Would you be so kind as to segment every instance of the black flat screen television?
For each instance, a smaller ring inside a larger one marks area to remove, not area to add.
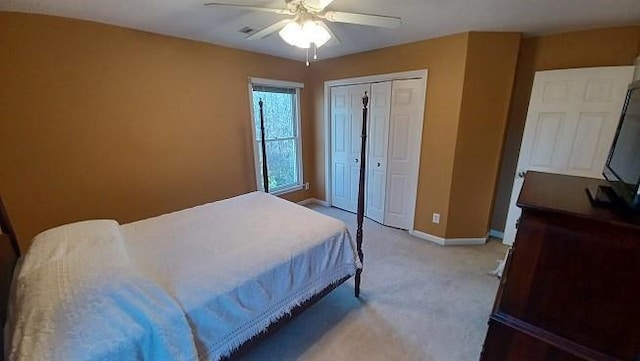
[[[640,81],[636,81],[629,86],[626,98],[614,140],[605,166],[603,172],[618,200],[628,207],[636,210],[640,210],[640,97]]]

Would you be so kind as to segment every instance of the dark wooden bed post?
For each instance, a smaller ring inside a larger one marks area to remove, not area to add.
[[[259,101],[260,117],[261,140],[262,160],[262,164],[263,186],[264,192],[269,193],[268,176],[267,157],[266,152],[265,133],[264,118],[264,111],[263,109],[264,103],[261,97]]]
[[[369,99],[366,90],[363,97],[362,123],[360,167],[360,172],[357,213],[357,220],[356,243],[358,256],[361,262],[365,261],[362,249],[363,235],[364,207],[365,193],[366,157],[367,122],[368,104]],[[360,292],[360,286],[362,269],[357,269],[355,277],[355,296],[359,298]]]
[[[0,198],[0,324],[4,326],[7,316],[7,307],[9,300],[10,286],[12,281],[13,273],[17,260],[20,255],[20,251],[16,235],[7,213],[1,197]],[[0,360],[3,360],[4,350],[5,347],[4,342],[0,342]]]
[[[0,197],[0,234],[6,235],[9,239],[11,248],[17,259],[21,255],[19,246],[16,235],[10,220],[3,201],[2,197]]]

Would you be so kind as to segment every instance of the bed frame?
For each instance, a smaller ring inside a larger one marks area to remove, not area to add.
[[[230,355],[222,360],[236,360],[244,354],[260,341],[272,334],[298,315],[308,309],[333,290],[349,279],[351,277],[345,277],[340,280],[328,286],[308,300],[296,307],[287,315],[280,318],[269,326],[259,334],[243,344]],[[361,156],[358,193],[357,219],[356,242],[357,253],[361,262],[365,261],[362,249],[363,237],[364,205],[365,193],[366,156],[367,122],[369,97],[366,91],[362,97],[363,102],[362,117],[363,117],[361,139]],[[261,99],[259,103],[262,135],[262,143],[263,165],[266,164],[266,152],[264,138],[264,126],[263,103]],[[362,269],[358,269],[354,277],[355,285],[355,297],[359,298],[360,294],[361,279]],[[263,167],[263,175],[264,189],[268,190],[268,180],[266,167]]]
[[[0,302],[0,326],[4,326],[6,321],[10,287],[16,263],[21,254],[17,238],[1,197],[0,199]],[[345,277],[335,283],[331,284],[308,300],[293,309],[289,314],[282,317],[273,323],[258,335],[244,343],[224,360],[235,360],[262,339],[276,331],[289,321],[313,305],[334,289],[349,279],[351,277]],[[366,163],[366,146],[367,132],[368,96],[366,91],[363,97],[361,147],[361,154],[360,173],[357,214],[357,223],[356,240],[357,252],[360,262],[365,261],[362,249],[363,237],[364,204]],[[361,274],[363,269],[357,269],[355,276],[355,296],[360,297]],[[0,361],[4,359],[4,337],[0,349]],[[262,104],[260,104],[261,117],[262,119]],[[265,188],[269,185],[265,181]]]
[[[3,328],[6,321],[10,287],[11,285],[13,273],[17,260],[20,256],[20,251],[16,235],[9,218],[2,198],[0,198],[0,287],[0,324]],[[0,348],[0,360],[4,360],[4,342],[2,342]]]
[[[346,277],[328,286],[320,292],[308,300],[293,309],[290,314],[281,317],[258,335],[244,343],[229,356],[222,360],[235,360],[244,354],[263,339],[272,334],[298,315],[308,309],[333,290],[349,279],[351,277]],[[365,193],[366,158],[367,122],[369,97],[366,91],[362,97],[363,102],[362,117],[363,117],[361,139],[361,156],[358,193],[357,219],[356,242],[357,253],[361,262],[365,261],[362,249]],[[263,104],[260,100],[260,116],[263,139],[262,144],[263,164],[266,164],[266,150],[264,146],[264,127]],[[355,297],[359,297],[361,284],[362,273],[362,269],[358,269],[354,277],[355,285]],[[268,179],[265,175],[267,170],[263,168],[263,186],[268,190]]]

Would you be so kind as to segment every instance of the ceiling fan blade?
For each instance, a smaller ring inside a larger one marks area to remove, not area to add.
[[[261,7],[250,6],[233,4],[221,3],[217,3],[211,2],[209,3],[205,3],[204,6],[212,6],[223,7],[234,8],[240,10],[253,11],[268,12],[283,15],[293,15],[293,13],[286,9],[281,9]]]
[[[332,11],[328,11],[323,16],[323,18],[331,22],[345,23],[379,27],[390,28],[390,29],[399,27],[401,24],[401,19],[397,17],[384,16],[378,15],[373,15],[354,13]]]
[[[328,47],[329,47],[341,44],[341,40],[340,39],[332,30],[328,25],[321,21],[319,23],[322,27],[326,29],[329,34],[331,35],[331,39],[324,45]]]
[[[263,29],[253,34],[246,38],[248,40],[252,40],[261,39],[283,28],[284,26],[292,21],[291,19],[285,19],[287,20],[282,20]]]
[[[323,10],[330,4],[335,0],[304,0],[304,5],[306,8],[315,12],[319,12]]]

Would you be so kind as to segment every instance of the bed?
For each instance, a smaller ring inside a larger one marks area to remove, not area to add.
[[[34,239],[28,253],[19,259],[19,247],[4,206],[0,200],[0,252],[0,306],[3,313],[0,320],[5,323],[4,354],[11,360],[216,360],[233,358],[274,329],[311,305],[351,277],[355,275],[355,295],[359,295],[363,255],[362,251],[363,189],[364,177],[362,169],[356,240],[352,238],[343,222],[263,192],[256,192],[132,223],[122,225],[113,220],[93,220],[64,225],[41,233]],[[366,120],[367,99],[365,93],[363,113]],[[366,138],[366,122],[363,123],[363,146]]]

